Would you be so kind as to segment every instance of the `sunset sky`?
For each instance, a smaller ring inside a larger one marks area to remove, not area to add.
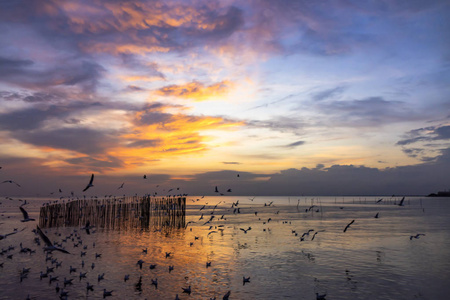
[[[216,185],[225,193],[229,187],[237,195],[424,194],[450,189],[450,3],[446,1],[393,0],[377,1],[268,1],[0,1],[0,181],[13,180],[22,186],[0,183],[0,195],[47,195],[60,189],[80,196],[92,173],[96,175],[93,187],[84,195],[151,193],[160,185],[161,190],[179,187],[179,193],[213,194]],[[124,189],[116,190],[124,182]]]

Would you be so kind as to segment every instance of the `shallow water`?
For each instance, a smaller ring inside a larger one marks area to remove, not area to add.
[[[59,277],[58,286],[63,287],[64,278],[73,278],[73,284],[65,286],[69,299],[103,299],[103,289],[114,291],[109,299],[175,299],[177,293],[180,299],[221,299],[227,291],[231,291],[230,299],[315,299],[315,293],[327,294],[326,299],[445,299],[450,292],[450,199],[407,197],[403,206],[398,206],[399,198],[386,197],[377,205],[375,197],[256,197],[253,201],[246,197],[188,197],[186,215],[187,229],[109,230],[97,228],[89,236],[78,227],[45,228],[49,239],[59,242],[75,230],[83,243],[76,248],[77,237],[63,244],[71,254],[53,252],[52,257],[63,263],[50,274]],[[25,230],[0,241],[0,248],[6,249],[11,245],[16,247],[0,256],[0,299],[25,299],[28,295],[37,299],[57,299],[56,282],[50,283],[48,278],[40,279],[40,272],[55,265],[45,259],[42,247],[35,244],[33,230],[38,222],[20,223],[21,215],[18,207],[22,202],[15,200],[1,200],[0,234],[11,232],[15,228]],[[36,220],[43,200],[30,200],[25,207]],[[21,244],[37,251],[31,254],[20,253]],[[21,268],[31,268],[29,275],[20,282]],[[233,213],[232,203],[239,199],[240,213]],[[214,206],[219,203],[210,224],[204,224],[210,217]],[[86,292],[86,281],[94,285],[94,291]],[[300,236],[310,229],[315,229],[301,242]],[[352,219],[356,220],[344,234],[343,229]],[[193,289],[190,295],[183,293],[182,286]],[[250,283],[243,284],[243,276],[251,276]],[[135,286],[142,275],[142,286],[140,290]],[[425,234],[419,238],[410,240],[410,235]],[[79,279],[79,271],[86,272],[86,278]],[[98,283],[97,276],[103,273],[105,279]],[[141,258],[144,262],[141,270],[137,263]],[[77,268],[77,272],[69,273],[70,266]],[[157,289],[150,281],[157,278]],[[250,225],[252,229],[245,233],[240,228],[247,229]],[[123,277],[130,274],[130,278],[126,283]],[[95,253],[101,253],[101,258],[95,258]],[[149,268],[150,264],[157,264],[153,270]],[[81,251],[86,251],[86,255],[81,258]],[[206,262],[211,262],[211,267],[206,268]],[[316,205],[313,209],[306,211],[311,205]],[[165,252],[172,252],[166,259]],[[174,266],[173,271],[169,272],[169,266]],[[203,220],[198,220],[203,212]],[[142,252],[146,247],[149,253]],[[379,218],[373,217],[379,212]],[[12,259],[6,258],[12,253]]]

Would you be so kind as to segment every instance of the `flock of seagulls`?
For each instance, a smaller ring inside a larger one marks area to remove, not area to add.
[[[70,292],[67,288],[73,284],[74,278],[70,278],[64,277],[61,288],[58,284],[59,278],[52,275],[54,268],[59,266],[63,263],[52,257],[52,252],[58,252],[67,255],[73,256],[75,252],[70,252],[64,248],[61,242],[53,241],[43,231],[37,224],[34,230],[37,236],[35,240],[36,244],[40,245],[40,241],[44,242],[43,250],[47,253],[45,258],[55,264],[55,267],[48,267],[46,271],[41,271],[39,275],[40,281],[48,277],[49,284],[56,283],[55,289],[60,299],[68,299]],[[222,200],[214,206],[208,206],[208,202],[199,208],[200,218],[196,221],[190,220],[186,225],[185,230],[191,225],[190,231],[192,231],[192,226],[195,224],[197,228],[207,228],[206,233],[207,238],[218,233],[223,233],[226,228],[224,224],[214,223],[220,220],[227,221],[227,214],[231,214],[231,210],[235,217],[243,213],[238,199],[224,212],[227,203],[224,203],[222,209],[218,209],[218,205],[222,203]],[[91,230],[94,228],[88,220],[79,233],[75,228],[71,235],[62,240],[71,239],[78,242],[75,247],[82,246],[85,251],[81,251],[80,258],[84,257],[87,252],[87,245],[82,245],[82,238],[81,234],[91,235]],[[312,235],[310,241],[314,241],[318,233],[326,231],[324,229],[320,230],[309,229],[302,233],[292,229],[292,233],[302,242]],[[271,217],[262,219],[258,215],[258,211],[254,210],[252,213],[257,220],[263,227],[263,232],[270,232],[269,224],[278,214],[279,210]],[[79,281],[86,280],[88,271],[77,271],[77,268],[71,265],[69,269],[69,275],[76,273]],[[30,217],[22,204],[19,208],[23,217],[20,221],[25,222],[37,221]],[[195,286],[189,285],[185,287],[181,287],[180,293],[190,295],[195,292]],[[25,228],[19,230],[17,229],[12,232],[0,234],[0,240],[3,240],[10,236],[23,232]],[[20,273],[20,281],[27,280],[30,273],[30,268],[24,268]],[[237,232],[241,232],[246,235],[252,233],[252,226],[236,228]],[[304,212],[319,212],[321,207],[314,205],[310,205]],[[108,290],[104,288],[102,294],[103,299],[114,295],[114,290]],[[96,289],[95,285],[86,281],[86,293],[92,292]],[[93,186],[94,174],[92,174],[90,178],[89,182],[83,190],[83,193]],[[247,284],[251,284],[250,276],[242,275],[242,282],[244,287]],[[143,281],[140,275],[138,282],[134,285],[136,290],[142,290]],[[357,224],[353,218],[343,229],[343,233],[347,232],[353,224]],[[326,293],[316,293],[316,300],[326,300]],[[158,289],[158,278],[151,278],[150,285]],[[146,261],[142,259],[139,259],[136,264],[141,271]],[[414,235],[410,235],[409,240],[418,239],[426,234],[419,233]],[[105,279],[105,272],[97,275],[97,284]],[[271,201],[259,209],[272,208],[276,205]],[[21,243],[21,251],[31,254],[34,250],[28,248],[24,248]],[[232,295],[230,290],[223,295],[222,299],[228,299]],[[210,260],[205,262],[206,268],[212,267],[214,262]],[[130,274],[125,274],[123,278],[124,282],[130,281]],[[165,258],[171,258],[174,252],[165,252]],[[7,183],[14,184],[20,187],[15,181],[7,180],[1,183]],[[199,237],[196,235],[194,241],[188,243],[191,248]],[[405,198],[403,197],[397,206],[404,206],[404,202]],[[214,192],[223,195],[219,191],[218,185],[214,187]],[[101,253],[95,253],[95,259],[101,259]],[[156,268],[156,264],[150,264],[148,268],[151,270]],[[168,266],[169,273],[175,269],[173,265]],[[142,250],[143,255],[148,253],[148,247]],[[94,261],[91,266],[91,271],[97,267]],[[210,218],[204,217],[204,214],[210,214]],[[375,202],[380,204],[383,199],[380,199]],[[125,187],[123,182],[118,189]],[[82,269],[86,265],[82,260]],[[180,299],[177,293],[174,299]],[[379,219],[379,212],[374,216]],[[248,199],[253,202],[256,197]],[[232,189],[227,189],[227,192],[232,192]],[[220,215],[215,215],[218,210]],[[147,179],[146,174],[142,178]],[[245,207],[245,211],[251,208]],[[95,248],[95,243],[91,246]],[[0,266],[3,267],[3,262]]]

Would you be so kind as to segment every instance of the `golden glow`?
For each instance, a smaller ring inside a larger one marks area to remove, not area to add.
[[[173,96],[182,98],[187,99],[191,99],[195,101],[199,101],[212,100],[210,99],[226,96],[234,85],[232,82],[226,80],[221,82],[213,84],[209,86],[205,86],[201,83],[197,82],[192,82],[185,85],[172,85],[164,87],[154,92],[158,95],[167,96]]]

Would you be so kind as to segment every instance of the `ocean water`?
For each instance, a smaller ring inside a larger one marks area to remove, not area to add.
[[[405,197],[404,206],[399,206],[400,197],[250,197],[240,196],[203,197],[187,196],[186,228],[140,228],[114,229],[94,228],[89,236],[81,227],[57,227],[44,229],[49,238],[58,243],[67,238],[62,244],[70,254],[55,251],[51,257],[62,264],[58,267],[44,254],[42,241],[40,247],[34,241],[37,236],[32,231],[39,221],[22,223],[19,206],[24,201],[4,199],[0,200],[0,234],[10,233],[16,228],[23,231],[0,240],[0,265],[0,299],[59,299],[56,285],[68,292],[68,299],[103,299],[103,290],[114,291],[106,299],[175,299],[177,295],[181,299],[221,299],[230,290],[230,299],[316,299],[316,294],[326,294],[326,299],[447,299],[450,292],[450,198]],[[31,217],[38,219],[40,206],[46,199],[28,199],[25,207]],[[55,267],[52,276],[58,276],[58,281],[49,283],[49,278],[40,278],[40,272],[46,272],[47,267]],[[21,253],[20,244],[36,251],[32,253]],[[31,268],[26,278],[20,279],[22,268]],[[93,284],[93,291],[86,291],[86,282]],[[74,280],[64,288],[64,278]],[[182,287],[192,289],[190,294],[184,293]],[[98,275],[105,273],[104,279],[98,282]],[[344,233],[344,229],[351,220],[355,220]],[[86,278],[79,278],[80,272],[86,272]],[[250,277],[250,281],[244,284],[243,277]],[[143,259],[142,269],[136,263]],[[129,275],[129,280],[124,281],[124,275]],[[419,238],[409,238],[420,233]],[[77,269],[70,274],[70,267]],[[158,282],[157,286],[152,283],[152,279]]]

